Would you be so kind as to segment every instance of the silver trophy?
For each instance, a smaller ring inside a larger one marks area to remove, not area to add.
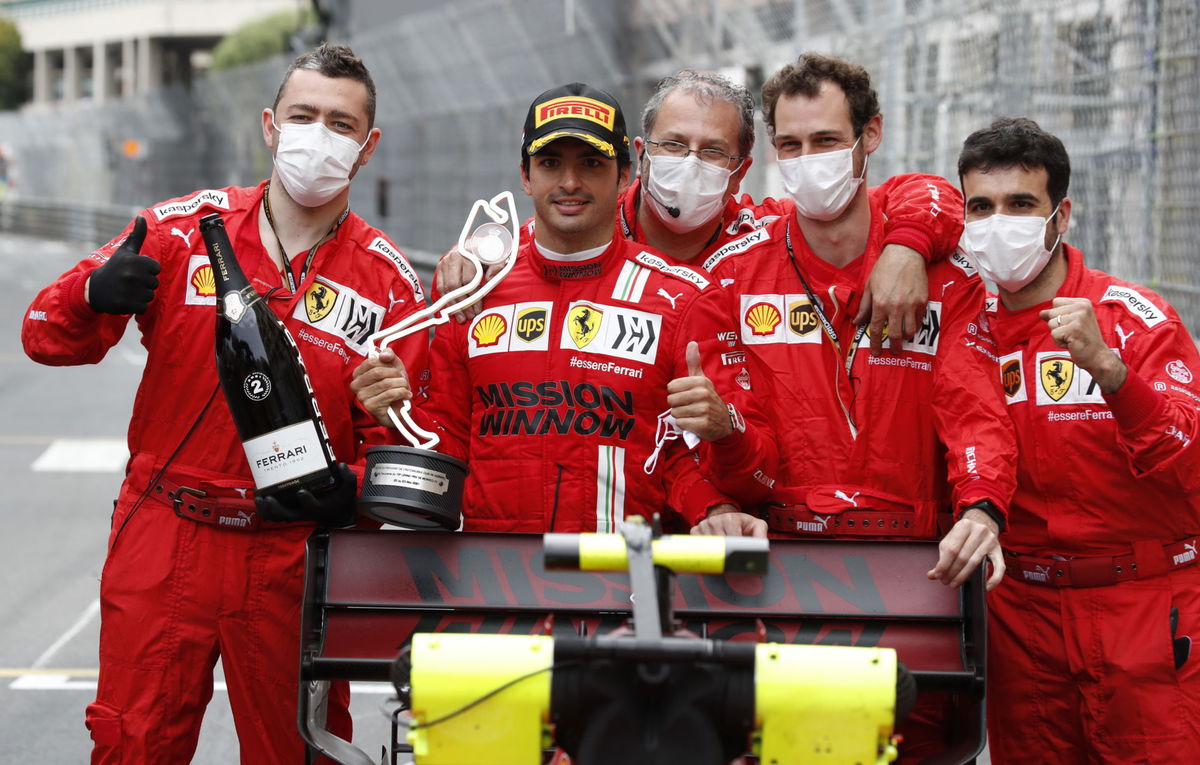
[[[379,521],[404,527],[458,529],[461,519],[460,507],[467,466],[460,460],[434,451],[440,440],[439,434],[422,429],[412,418],[410,401],[404,401],[399,410],[389,409],[389,418],[410,446],[392,445],[368,448],[364,482],[358,501],[359,513]],[[512,191],[504,191],[489,200],[476,200],[459,235],[458,251],[475,266],[473,277],[468,282],[440,297],[434,304],[371,336],[368,341],[371,354],[377,355],[400,338],[447,322],[455,312],[468,308],[481,300],[500,283],[514,265],[519,242],[519,223]],[[502,266],[489,280],[483,281],[485,266]],[[474,226],[481,212],[489,219]]]

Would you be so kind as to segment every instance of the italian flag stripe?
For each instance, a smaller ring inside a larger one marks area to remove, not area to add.
[[[601,444],[598,448],[597,474],[596,529],[597,533],[612,533],[616,531],[616,526],[624,517],[624,495],[625,491],[624,470],[624,448]]]

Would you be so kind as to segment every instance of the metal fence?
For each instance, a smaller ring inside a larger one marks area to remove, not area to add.
[[[1072,157],[1074,214],[1068,240],[1083,248],[1091,264],[1156,289],[1175,305],[1193,328],[1200,327],[1200,279],[1194,274],[1200,237],[1200,7],[1195,0],[763,0],[449,0],[436,4],[354,0],[348,41],[371,67],[379,88],[380,149],[356,181],[352,205],[407,249],[442,251],[455,236],[472,199],[518,186],[519,136],[525,109],[538,91],[577,79],[612,90],[627,108],[631,132],[638,132],[640,107],[659,77],[685,66],[720,70],[757,90],[765,76],[804,50],[840,54],[871,70],[884,112],[885,142],[870,166],[873,181],[904,171],[936,172],[953,179],[961,139],[996,116],[1030,116],[1063,139]],[[257,117],[273,96],[286,61],[278,60],[206,78],[189,93],[166,92],[136,102],[35,113],[0,114],[0,144],[7,144],[15,162],[19,194],[32,198],[142,205],[204,186],[254,182],[270,172]],[[780,191],[761,132],[754,165],[743,189],[759,196]]]

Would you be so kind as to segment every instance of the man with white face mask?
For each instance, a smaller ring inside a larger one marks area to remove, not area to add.
[[[839,59],[807,53],[769,78],[763,89],[764,116],[779,156],[781,173],[796,209],[767,227],[768,241],[709,261],[712,277],[725,286],[763,410],[771,421],[779,450],[778,480],[759,518],[774,536],[810,538],[941,539],[938,561],[926,575],[949,586],[959,586],[986,559],[992,563],[988,586],[995,586],[1004,574],[998,539],[1014,484],[1015,445],[996,381],[987,374],[992,362],[975,344],[970,328],[979,324],[984,305],[983,282],[961,256],[928,266],[929,305],[920,328],[899,353],[875,353],[866,346],[867,324],[856,317],[868,275],[882,248],[884,215],[866,189],[868,158],[882,142],[882,117],[866,70]],[[944,700],[923,695],[912,718],[902,728],[901,762],[915,762],[944,748]],[[717,485],[734,496],[753,488],[759,467],[740,453],[706,441],[701,447],[702,468]],[[697,526],[696,533],[739,534],[754,522],[749,512],[710,516]],[[939,217],[952,217],[960,210],[958,194],[941,194]]]
[[[285,75],[273,105],[261,113],[262,138],[276,161],[270,180],[256,186],[204,190],[148,208],[120,235],[74,267],[35,297],[21,335],[30,358],[51,365],[97,363],[122,336],[133,313],[148,354],[129,429],[130,464],[115,509],[101,588],[100,670],[96,700],[86,708],[95,763],[184,763],[191,759],[213,685],[214,663],[222,660],[243,763],[297,763],[305,759],[305,747],[297,729],[298,659],[305,542],[316,525],[351,525],[367,445],[390,439],[356,403],[349,382],[371,333],[423,307],[424,295],[414,270],[387,238],[348,209],[349,182],[375,151],[380,131],[373,127],[375,90],[370,73],[348,48],[323,46],[296,59]],[[312,496],[313,504],[298,508],[254,497],[251,473],[225,399],[219,394],[213,341],[216,310],[213,273],[198,228],[202,215],[221,214],[240,266],[296,340],[342,474],[340,490]],[[337,683],[330,695],[328,729],[349,740],[348,687]],[[415,336],[397,350],[412,370],[425,369],[425,339]]]
[[[1019,442],[1018,484],[1003,545],[1010,583],[989,593],[989,666],[1005,668],[989,677],[988,724],[992,763],[1131,762],[1191,763],[1200,738],[1200,661],[1192,653],[1192,637],[1200,637],[1200,571],[1196,554],[1200,524],[1200,383],[1200,361],[1195,344],[1173,309],[1154,292],[1085,266],[1081,251],[1063,242],[1071,218],[1070,161],[1062,142],[1028,119],[1001,119],[967,138],[957,163],[967,206],[962,248],[1000,293],[986,320],[995,339],[998,370]]]
[[[754,200],[748,195],[736,196],[750,166],[755,137],[755,107],[749,90],[716,73],[685,70],[662,79],[642,111],[643,136],[632,140],[640,162],[638,176],[621,195],[617,215],[622,236],[653,247],[677,263],[698,269],[713,256],[746,248],[762,240],[764,226],[793,210],[791,198]],[[925,261],[944,259],[956,249],[959,233],[958,220],[936,214],[940,194],[954,195],[954,187],[938,176],[908,174],[897,176],[870,190],[871,198],[885,211],[884,250],[871,273],[860,309],[862,321],[871,321],[873,344],[882,346],[884,325],[898,328],[891,336],[895,348],[918,329],[927,298]],[[451,289],[469,278],[466,261],[453,252],[439,262],[435,283],[441,291]]]

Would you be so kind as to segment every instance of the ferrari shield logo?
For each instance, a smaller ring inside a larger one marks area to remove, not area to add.
[[[599,330],[604,312],[590,305],[581,304],[573,307],[568,314],[567,319],[569,335],[576,346],[581,349],[585,348],[596,336]]]
[[[338,294],[336,290],[327,285],[320,282],[314,282],[306,292],[304,302],[306,313],[310,322],[315,323],[326,317],[334,307]]]
[[[1043,388],[1049,397],[1055,401],[1059,401],[1069,391],[1074,375],[1074,364],[1068,354],[1045,357],[1040,362],[1040,375]]]

